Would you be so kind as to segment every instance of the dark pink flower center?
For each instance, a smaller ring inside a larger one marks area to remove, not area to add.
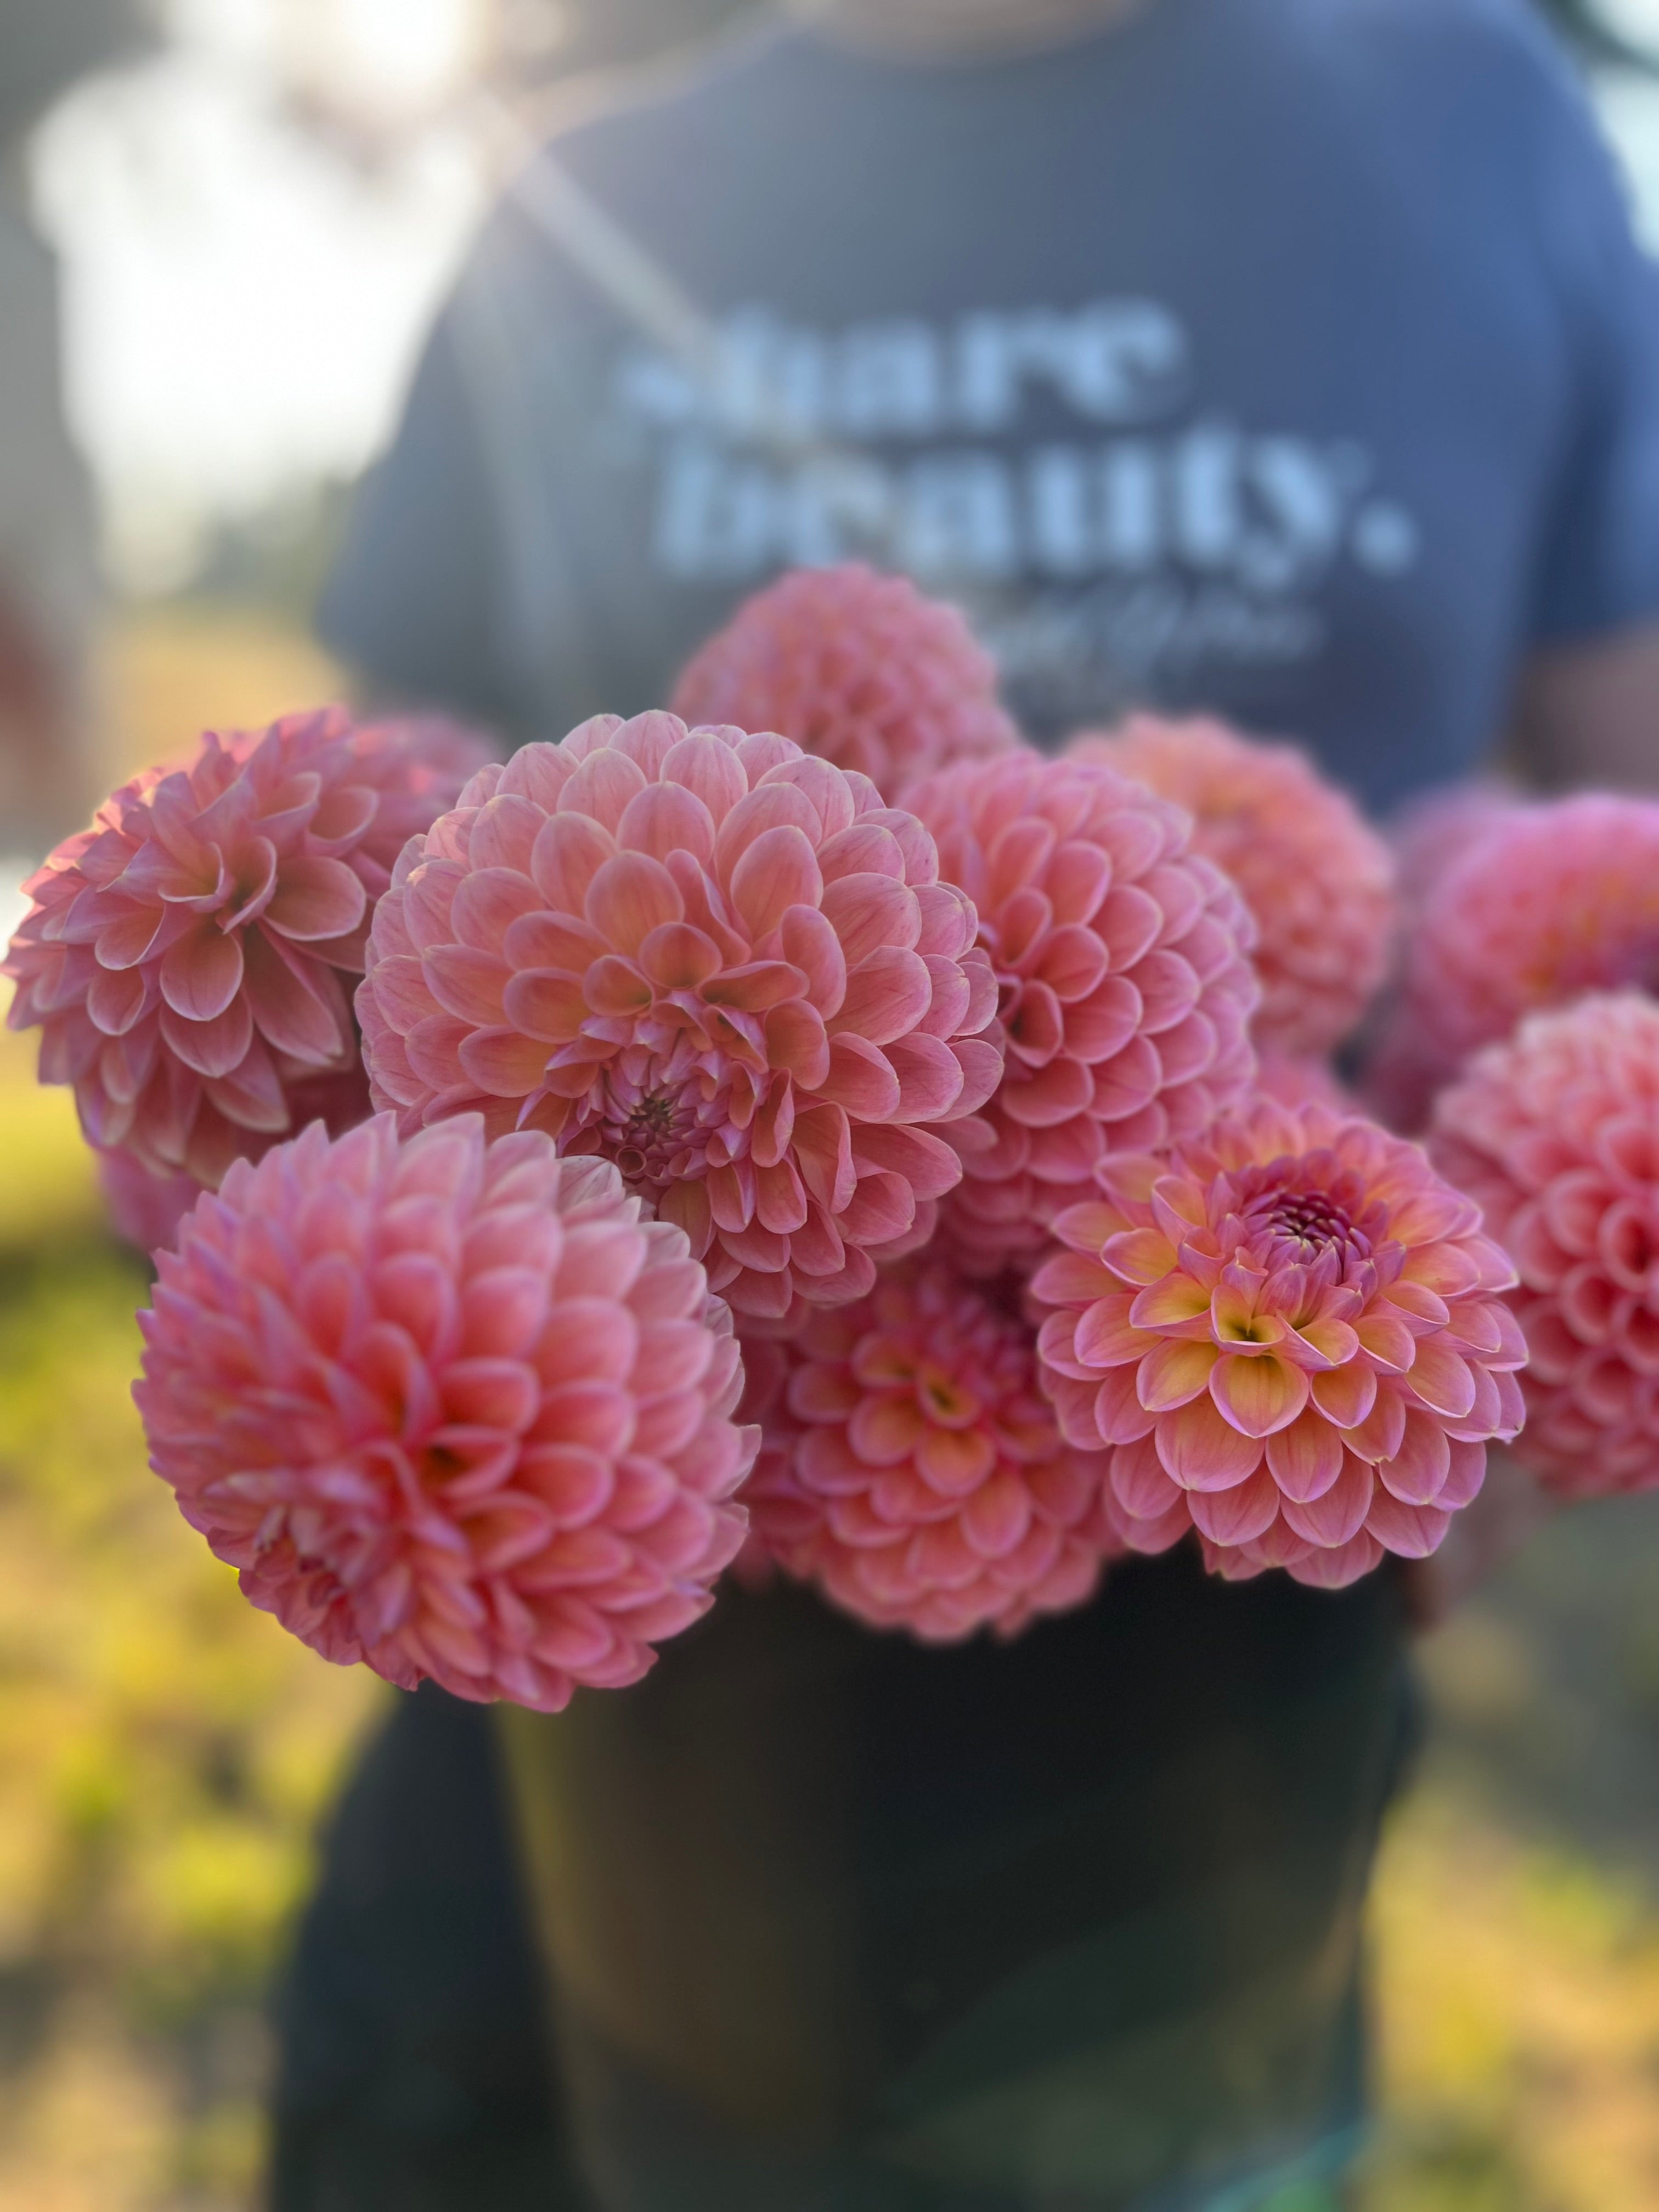
[[[1266,1245],[1264,1255],[1273,1265],[1310,1265],[1322,1259],[1334,1262],[1339,1277],[1374,1257],[1383,1225],[1359,1178],[1348,1170],[1328,1171],[1318,1155],[1277,1160],[1241,1179],[1239,1214],[1252,1245]]]

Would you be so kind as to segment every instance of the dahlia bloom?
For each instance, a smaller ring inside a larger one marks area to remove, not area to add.
[[[1520,1273],[1510,1302],[1530,1351],[1524,1385],[1528,1423],[1516,1454],[1557,1493],[1571,1498],[1659,1486],[1659,1006],[1634,993],[1589,997],[1567,1010],[1529,1017],[1511,1040],[1483,1051],[1437,1102],[1430,1146],[1440,1170],[1476,1200]]]
[[[1194,817],[1194,849],[1218,865],[1237,885],[1258,926],[1255,961],[1263,995],[1253,1032],[1258,1046],[1294,1056],[1319,1056],[1334,1049],[1355,1027],[1387,972],[1395,917],[1393,856],[1346,795],[1327,782],[1297,747],[1249,741],[1218,721],[1172,721],[1136,715],[1115,733],[1081,735],[1068,748],[1073,757],[1103,761],[1185,808]]]
[[[399,1145],[389,1115],[331,1142],[318,1124],[254,1164],[239,1161],[184,1223],[177,1251],[161,1254],[137,1398],[155,1468],[252,1601],[331,1662],[363,1662],[405,1689],[430,1677],[459,1697],[559,1710],[577,1684],[616,1687],[645,1674],[659,1644],[706,1612],[714,1580],[739,1547],[745,1516],[732,1501],[758,1439],[730,1419],[743,1383],[736,1337],[678,1229],[648,1222],[605,1163],[559,1160],[546,1136],[531,1131],[487,1147],[481,1120],[468,1116]]]
[[[1395,858],[1397,886],[1402,911],[1408,919],[1415,916],[1432,896],[1443,879],[1489,831],[1509,820],[1528,805],[1518,792],[1493,778],[1473,778],[1432,790],[1411,800],[1389,819],[1386,830]]]
[[[368,975],[357,1001],[376,1104],[397,1108],[405,1131],[460,1111],[483,1110],[492,1132],[533,1126],[555,1136],[561,1152],[600,1153],[688,1236],[714,1288],[745,1315],[783,1317],[796,1303],[847,1303],[871,1289],[877,1256],[915,1247],[932,1232],[934,1201],[960,1176],[957,1156],[937,1129],[981,1105],[1000,1075],[994,987],[966,896],[940,882],[934,844],[913,816],[885,808],[871,781],[809,757],[785,737],[686,726],[660,712],[626,723],[605,716],[474,777],[460,805],[405,851],[374,920]]]
[[[765,1406],[763,1449],[743,1498],[751,1514],[751,1541],[797,1577],[814,1581],[842,1608],[878,1628],[905,1627],[927,1642],[957,1641],[987,1626],[1009,1638],[1040,1615],[1071,1610],[1094,1593],[1106,1551],[1121,1549],[1102,1516],[1105,1452],[1068,1444],[1039,1390],[1031,1330],[946,1266],[931,1261],[885,1271],[871,1296],[854,1306],[811,1314],[793,1342],[757,1348],[775,1369],[759,1395]]]
[[[953,1257],[981,1274],[1036,1254],[1054,1215],[1091,1189],[1092,1171],[1110,1150],[1142,1150],[1196,1133],[1249,1085],[1256,1063],[1247,1036],[1257,988],[1248,957],[1253,926],[1236,891],[1212,863],[1189,850],[1187,819],[1175,807],[1097,763],[1043,759],[1026,749],[1005,759],[948,772],[912,787],[908,801],[939,841],[941,869],[978,907],[981,939],[996,974],[1006,1048],[1006,1076],[986,1111],[957,1130],[966,1178],[945,1210]]]
[[[1133,1549],[1159,1551],[1196,1527],[1212,1568],[1235,1578],[1282,1566],[1300,1581],[1334,1588],[1358,1579],[1389,1553],[1425,1557],[1482,1485],[1487,1440],[1514,1437],[1523,1416],[1516,1370],[1527,1357],[1519,1329],[1500,1296],[1516,1279],[1505,1255],[1481,1233],[1479,1207],[1435,1176],[1422,1152],[1367,1123],[1315,1105],[1294,1111],[1265,1102],[1167,1157],[1119,1159],[1102,1171],[1102,1198],[1066,1212],[1055,1226],[1064,1249],[1036,1273],[1033,1297],[1056,1309],[1042,1324],[1039,1346],[1062,1429],[1079,1446],[1113,1445],[1108,1498],[1120,1534]]]
[[[956,607],[924,597],[908,580],[854,564],[792,572],[746,602],[729,624],[701,648],[678,680],[672,709],[690,724],[734,724],[746,730],[778,730],[816,756],[868,776],[890,801],[898,801],[907,783],[933,769],[1007,750],[1018,736],[998,701],[996,670]]]
[[[232,1158],[279,1138],[295,1126],[295,1086],[351,1070],[357,1051],[344,978],[362,970],[368,914],[405,842],[450,804],[483,757],[483,744],[447,724],[427,722],[356,728],[339,708],[288,717],[260,732],[208,733],[186,768],[149,771],[116,792],[88,829],[59,847],[26,887],[33,906],[14,938],[3,971],[16,981],[10,1026],[42,1026],[41,1079],[73,1085],[84,1133],[100,1152],[125,1151],[159,1178],[183,1170],[202,1184],[216,1185]]]
[[[1508,1036],[1524,1013],[1567,1003],[1589,991],[1650,987],[1659,981],[1659,802],[1595,793],[1519,808],[1493,822],[1428,898],[1410,945],[1402,1018],[1457,1063],[1484,1043]]]

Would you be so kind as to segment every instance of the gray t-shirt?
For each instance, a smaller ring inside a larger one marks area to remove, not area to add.
[[[742,597],[788,564],[870,557],[964,604],[1000,654],[1012,703],[1042,742],[1136,701],[1218,709],[1249,726],[1297,734],[1375,804],[1470,769],[1499,732],[1517,663],[1533,646],[1609,631],[1659,611],[1659,299],[1595,125],[1549,38],[1516,0],[1158,0],[1127,25],[1060,51],[992,65],[894,63],[770,29],[676,88],[570,132],[528,169],[484,231],[419,370],[399,438],[366,489],[322,616],[327,640],[378,680],[554,735],[591,712],[659,704],[679,664]]]

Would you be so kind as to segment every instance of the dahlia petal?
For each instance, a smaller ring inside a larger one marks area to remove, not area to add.
[[[849,969],[885,945],[914,950],[921,935],[921,912],[915,894],[905,885],[881,874],[860,873],[843,878],[824,887],[819,910],[833,927]]]
[[[1038,1267],[1030,1283],[1032,1297],[1044,1305],[1081,1304],[1121,1293],[1121,1281],[1091,1254],[1061,1250],[1053,1254]]]
[[[1101,1249],[1101,1258],[1107,1267],[1125,1282],[1150,1286],[1164,1279],[1176,1269],[1177,1255],[1167,1238],[1153,1229],[1135,1229],[1109,1233]]]
[[[635,955],[653,932],[683,921],[684,904],[673,877],[661,862],[638,852],[624,852],[601,864],[586,888],[584,912],[589,923],[609,944],[625,955]]]
[[[510,977],[501,994],[503,1016],[513,1029],[543,1044],[568,1043],[579,1035],[589,1011],[586,993],[580,979],[566,974],[541,970],[526,970]],[[375,969],[377,990],[380,970]]]
[[[1246,1436],[1224,1419],[1207,1394],[1203,1394],[1179,1409],[1159,1414],[1154,1431],[1159,1456],[1168,1474],[1185,1490],[1223,1491],[1245,1480],[1261,1462],[1263,1453],[1260,1440]]]
[[[1272,1433],[1267,1440],[1267,1465],[1284,1497],[1300,1504],[1311,1504],[1330,1489],[1343,1469],[1344,1452],[1342,1436],[1315,1406],[1310,1405],[1290,1425]]]
[[[238,937],[222,933],[216,924],[207,921],[173,944],[161,960],[157,977],[162,998],[174,1012],[191,1023],[211,1023],[232,1005],[242,986],[244,966],[242,945]]]
[[[1376,1473],[1384,1487],[1401,1503],[1412,1506],[1426,1505],[1437,1501],[1450,1474],[1451,1447],[1443,1428],[1432,1418],[1414,1411],[1407,1411],[1401,1445],[1394,1456],[1377,1464]]]
[[[584,813],[562,811],[549,817],[538,832],[531,859],[531,874],[550,909],[556,915],[584,917],[587,890],[601,867],[616,854],[615,842],[601,823]]]
[[[882,1047],[907,1037],[927,1013],[933,994],[933,981],[926,964],[917,954],[900,947],[886,947],[867,957],[848,977],[847,993],[833,1024],[835,1030],[851,1030],[874,1046]],[[952,966],[948,972],[960,981],[960,970]]]
[[[1425,1559],[1438,1549],[1450,1524],[1451,1514],[1430,1504],[1405,1503],[1380,1488],[1374,1498],[1365,1526],[1368,1533],[1392,1553],[1411,1559]]]
[[[1243,1482],[1214,1493],[1194,1488],[1185,1493],[1193,1523],[1203,1536],[1216,1543],[1229,1546],[1244,1545],[1263,1535],[1279,1518],[1279,1494],[1266,1467],[1260,1468]]]
[[[1382,1387],[1370,1410],[1364,1420],[1344,1431],[1344,1442],[1349,1451],[1373,1463],[1393,1459],[1401,1448],[1408,1411],[1405,1399],[1395,1389]]]
[[[364,917],[368,897],[362,880],[344,861],[319,855],[297,855],[283,860],[276,888],[262,915],[264,926],[291,939],[307,942],[344,937],[359,927]]]
[[[1351,1431],[1369,1416],[1377,1399],[1378,1383],[1375,1370],[1357,1360],[1335,1369],[1314,1374],[1310,1379],[1311,1398],[1321,1414],[1340,1430]]]
[[[1375,1505],[1378,1492],[1370,1467],[1347,1453],[1337,1480],[1314,1500],[1298,1501],[1281,1496],[1280,1516],[1294,1534],[1324,1550],[1337,1551],[1346,1546],[1364,1525]]]
[[[731,878],[731,896],[752,939],[758,939],[781,926],[787,911],[795,907],[817,908],[825,889],[813,847],[804,830],[793,823],[782,823],[758,836],[738,860]]]
[[[901,1108],[900,1081],[887,1057],[860,1037],[842,1034],[830,1040],[828,1072],[816,1086],[821,1097],[860,1121],[880,1121],[894,1118]]]
[[[468,1078],[488,1095],[507,1098],[523,1097],[538,1088],[546,1074],[548,1052],[545,1043],[512,1028],[475,1030],[459,1048],[459,1056]]]
[[[1419,1340],[1409,1377],[1409,1387],[1416,1397],[1432,1412],[1451,1420],[1460,1420],[1470,1412],[1475,1401],[1475,1381],[1468,1364],[1440,1338],[1432,1337]]]
[[[1182,1374],[1195,1370],[1194,1362],[1170,1364],[1168,1355],[1196,1348],[1214,1354],[1208,1347],[1157,1346],[1149,1352],[1146,1334],[1133,1322],[1133,1301],[1103,1269],[1097,1271],[1110,1287],[1091,1303],[1075,1320],[1075,1332],[1069,1343],[1070,1358],[1082,1372],[1146,1360],[1155,1373],[1157,1391],[1182,1388]],[[1182,1403],[1207,1381],[1208,1362],[1205,1361],[1201,1377],[1180,1397],[1143,1397],[1143,1402],[1161,1410],[1164,1404]]]
[[[1213,1345],[1166,1338],[1157,1341],[1141,1359],[1137,1373],[1137,1390],[1142,1405],[1150,1412],[1159,1413],[1186,1405],[1211,1388],[1218,1358]],[[1085,1332],[1091,1316],[1099,1311],[1092,1307],[1078,1325],[1079,1358],[1085,1358]]]
[[[1315,1550],[1304,1559],[1289,1564],[1287,1570],[1294,1579],[1308,1585],[1333,1590],[1348,1587],[1374,1571],[1383,1557],[1382,1548],[1368,1532],[1363,1530],[1346,1545],[1333,1550]]]
[[[1208,1381],[1212,1399],[1226,1419],[1247,1436],[1263,1438],[1294,1422],[1309,1401],[1309,1378],[1300,1368],[1271,1352],[1258,1358],[1224,1352],[1216,1361]]]

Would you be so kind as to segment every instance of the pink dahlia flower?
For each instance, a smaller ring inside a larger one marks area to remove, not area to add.
[[[1253,1034],[1259,1047],[1299,1057],[1328,1054],[1353,1030],[1386,975],[1395,918],[1393,860],[1385,842],[1369,828],[1348,798],[1322,778],[1302,750],[1291,745],[1252,742],[1214,720],[1170,722],[1137,715],[1113,734],[1080,736],[1069,749],[1073,757],[1101,760],[1185,808],[1194,817],[1194,849],[1219,866],[1237,885],[1258,926],[1255,961],[1263,994]]]
[[[1018,736],[998,701],[996,669],[954,606],[924,597],[908,579],[849,564],[831,568],[793,571],[745,603],[727,627],[703,646],[679,678],[672,707],[687,722],[780,731],[814,755],[868,776],[889,800],[898,800],[908,782],[938,768],[1007,750]]]
[[[1103,1171],[1103,1197],[1062,1215],[1056,1233],[1066,1249],[1038,1270],[1032,1295],[1057,1309],[1042,1325],[1039,1346],[1062,1428],[1077,1443],[1115,1446],[1108,1496],[1121,1535],[1133,1549],[1162,1550],[1196,1527],[1213,1567],[1234,1577],[1284,1566],[1300,1581],[1335,1588],[1359,1577],[1388,1552],[1422,1558],[1437,1548],[1453,1513],[1480,1489],[1488,1439],[1513,1437],[1523,1416],[1516,1370],[1527,1354],[1501,1293],[1515,1281],[1508,1259],[1481,1234],[1479,1207],[1436,1176],[1421,1151],[1358,1118],[1262,1103],[1164,1158],[1123,1159]]]
[[[1039,1615],[1071,1610],[1094,1593],[1106,1549],[1121,1549],[1102,1516],[1105,1453],[1066,1443],[1038,1389],[1032,1331],[945,1266],[928,1261],[885,1272],[871,1296],[854,1307],[812,1314],[788,1346],[759,1347],[778,1367],[756,1472],[744,1492],[756,1544],[797,1577],[815,1581],[839,1607],[878,1627],[905,1627],[927,1641],[952,1642],[987,1626],[1012,1637]]]
[[[577,1684],[616,1687],[644,1674],[659,1644],[697,1620],[744,1534],[744,1514],[732,1503],[759,1437],[730,1419],[743,1383],[736,1337],[678,1229],[647,1221],[606,1164],[559,1160],[546,1136],[529,1132],[488,1146],[477,1116],[399,1142],[389,1115],[331,1142],[319,1124],[253,1164],[240,1161],[184,1224],[177,1252],[162,1253],[137,1397],[155,1469],[217,1556],[238,1568],[246,1595],[332,1662],[368,1665],[404,1688],[430,1677],[460,1697],[559,1710]]]
[[[1604,794],[1588,794],[1518,809],[1488,829],[1428,900],[1409,949],[1405,1017],[1457,1060],[1483,1044],[1507,1036],[1525,1013],[1567,1003],[1589,991],[1659,984],[1659,802]]]
[[[1195,1133],[1247,1090],[1256,1066],[1247,1033],[1258,989],[1248,957],[1254,930],[1238,895],[1212,863],[1189,850],[1187,819],[1173,806],[1098,763],[1045,760],[1024,749],[1006,759],[951,771],[913,787],[908,800],[939,841],[941,870],[976,903],[981,938],[996,975],[1007,1049],[1005,1077],[986,1111],[957,1133],[967,1176],[945,1210],[953,1254],[969,1271],[985,1274],[1036,1253],[1055,1214],[1091,1189],[1092,1171],[1110,1150],[1143,1150]]]
[[[982,1105],[1000,1074],[994,982],[965,896],[940,882],[934,844],[913,816],[885,808],[870,781],[809,757],[784,737],[700,729],[655,713],[627,723],[605,716],[475,777],[460,806],[405,852],[375,917],[359,1013],[377,1103],[398,1109],[405,1128],[481,1108],[492,1130],[539,1127],[566,1152],[601,1153],[688,1235],[714,1287],[744,1315],[782,1317],[795,1303],[847,1303],[872,1286],[876,1258],[926,1241],[935,1201],[960,1176],[957,1155],[938,1128]]]
[[[1493,778],[1474,778],[1430,791],[1407,803],[1389,821],[1388,836],[1394,853],[1401,905],[1407,918],[1414,918],[1437,891],[1443,880],[1489,831],[1510,820],[1527,805],[1518,792]]]
[[[1528,1345],[1528,1425],[1517,1453],[1559,1495],[1583,1497],[1659,1486],[1659,1006],[1633,993],[1588,998],[1567,1010],[1529,1017],[1510,1042],[1486,1049],[1437,1102],[1431,1146],[1440,1170],[1477,1201],[1519,1271],[1520,1285],[1510,1299]]]
[[[26,887],[33,902],[3,966],[17,986],[9,1020],[15,1029],[42,1026],[41,1079],[73,1085],[84,1133],[100,1152],[124,1151],[161,1178],[182,1170],[203,1184],[216,1185],[233,1158],[269,1144],[296,1126],[295,1087],[349,1071],[357,1054],[345,980],[361,971],[369,913],[404,843],[450,804],[484,755],[481,743],[443,723],[354,726],[339,708],[289,717],[261,732],[208,733],[187,768],[149,771],[115,793],[88,830],[62,844]]]

